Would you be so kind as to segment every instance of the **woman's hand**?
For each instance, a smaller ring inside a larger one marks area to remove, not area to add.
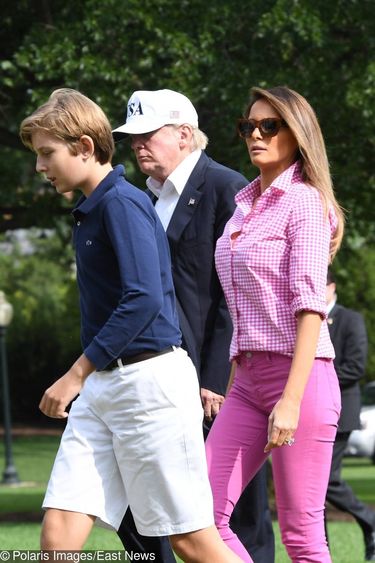
[[[289,440],[291,445],[295,439],[293,437],[298,425],[300,408],[300,403],[297,401],[283,396],[275,405],[269,417],[268,428],[268,442],[264,450],[265,454],[274,448],[287,444]]]
[[[294,440],[293,436],[297,428],[299,419],[300,406],[309,377],[315,356],[322,321],[319,313],[307,311],[301,311],[297,316],[297,330],[295,350],[289,375],[282,396],[275,405],[269,417],[268,430],[268,442],[263,452],[269,452],[272,448],[281,446],[288,443],[292,444]]]

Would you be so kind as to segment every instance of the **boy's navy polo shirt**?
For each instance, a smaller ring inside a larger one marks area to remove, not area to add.
[[[172,345],[180,346],[181,338],[176,311],[168,242],[164,230],[149,198],[146,194],[126,181],[124,177],[124,169],[121,165],[115,167],[88,197],[82,196],[73,212],[75,222],[73,238],[76,255],[78,285],[80,293],[81,325],[81,339],[84,353],[97,369],[103,369],[114,359],[135,355],[145,351],[159,351]]]

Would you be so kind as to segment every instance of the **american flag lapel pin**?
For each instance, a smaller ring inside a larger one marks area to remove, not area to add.
[[[194,198],[190,198],[188,203],[189,207],[190,205],[194,205],[195,204],[195,200]]]

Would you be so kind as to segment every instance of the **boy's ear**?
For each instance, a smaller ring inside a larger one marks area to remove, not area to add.
[[[91,137],[87,135],[82,135],[80,138],[79,142],[80,146],[80,150],[83,157],[87,158],[91,157],[94,153],[95,147],[94,148],[94,143]]]

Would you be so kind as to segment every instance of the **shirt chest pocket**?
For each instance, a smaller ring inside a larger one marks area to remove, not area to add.
[[[273,272],[275,273],[285,271],[289,264],[290,256],[290,246],[288,242],[285,238],[272,237],[254,241],[247,241],[247,245],[240,245],[237,250],[236,255],[236,260],[237,264],[256,275],[262,276],[267,275],[267,272]]]

